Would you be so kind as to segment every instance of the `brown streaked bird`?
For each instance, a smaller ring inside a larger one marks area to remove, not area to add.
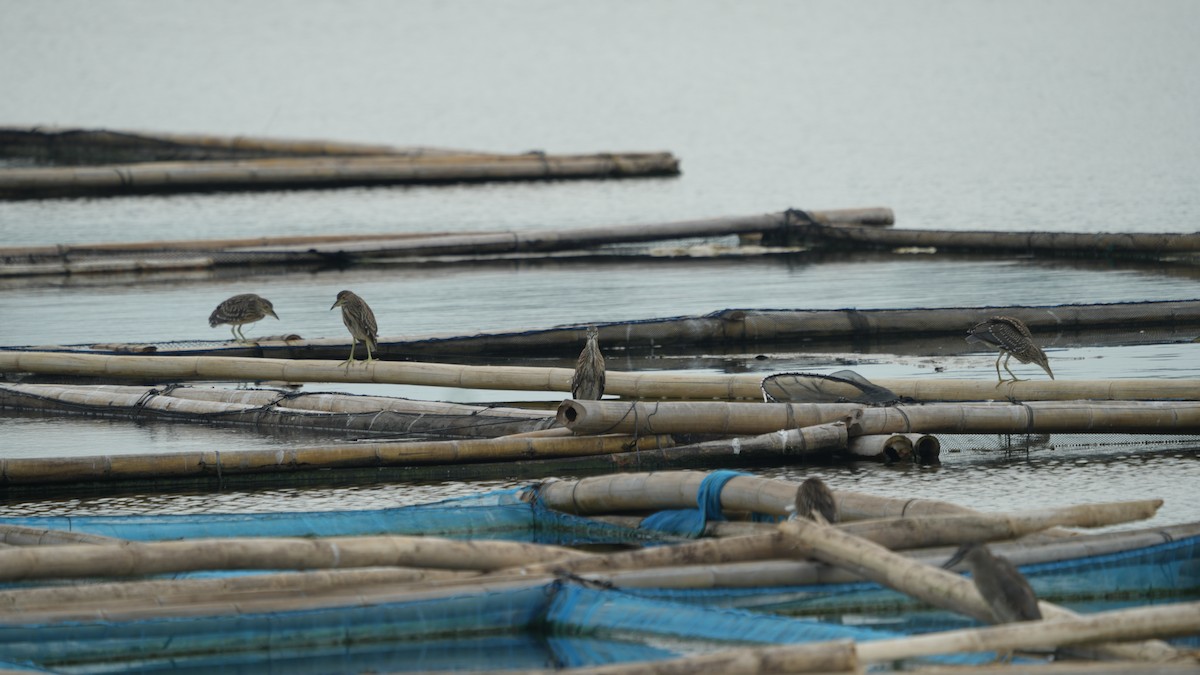
[[[973,583],[991,610],[995,623],[1004,623],[1040,620],[1042,616],[1035,593],[1026,579],[1008,559],[994,554],[983,543],[968,543],[959,547],[955,553],[942,567],[948,569],[964,559],[972,574]]]
[[[349,357],[344,363],[348,366],[354,362],[355,345],[359,341],[363,342],[367,350],[366,364],[373,360],[372,347],[377,348],[377,337],[378,331],[376,319],[371,309],[363,299],[349,290],[342,290],[337,295],[336,300],[330,309],[341,307],[343,321],[352,337],[352,345]]]
[[[209,320],[210,327],[215,327],[221,324],[230,324],[233,337],[240,342],[248,342],[240,326],[258,321],[269,315],[279,320],[270,301],[256,294],[248,293],[233,296],[220,303],[210,315]]]
[[[1043,350],[1034,343],[1032,335],[1024,323],[1016,318],[1004,316],[994,316],[969,328],[966,339],[969,342],[981,342],[997,348],[1000,352],[996,361],[996,370],[999,381],[1004,381],[1000,374],[1000,360],[1004,357],[1004,368],[1014,381],[1021,381],[1009,368],[1008,363],[1010,358],[1014,356],[1022,363],[1033,363],[1045,370],[1053,381],[1054,376],[1049,365],[1047,356]]]
[[[836,503],[832,491],[820,478],[810,477],[801,483],[797,490],[793,512],[791,518],[806,519],[823,524],[832,524],[837,522],[838,518]]]
[[[571,394],[574,399],[585,400],[598,400],[602,398],[605,387],[605,361],[598,345],[598,329],[594,327],[588,327],[587,332],[586,343],[578,358],[571,384]]]

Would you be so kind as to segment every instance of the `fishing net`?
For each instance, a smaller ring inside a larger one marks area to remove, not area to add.
[[[538,496],[535,488],[518,488],[490,492],[477,496],[453,498],[433,503],[384,509],[292,512],[183,514],[107,516],[50,516],[3,518],[0,523],[36,528],[80,532],[138,541],[151,541],[216,537],[310,537],[392,535],[416,535],[479,539],[498,539],[560,545],[653,543],[675,540],[667,533],[623,527],[553,510],[547,507]]]
[[[852,370],[842,370],[826,375],[796,372],[781,373],[765,377],[761,385],[764,399],[769,402],[842,403],[848,402],[869,405],[889,405],[902,402],[901,397],[885,387],[872,383]]]

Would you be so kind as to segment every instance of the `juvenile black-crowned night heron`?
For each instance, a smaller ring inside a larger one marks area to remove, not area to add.
[[[971,572],[975,586],[991,610],[995,623],[1005,623],[1038,620],[1042,618],[1036,595],[1027,581],[1011,562],[1004,558],[993,554],[983,543],[970,543],[960,547],[942,567],[949,569],[959,562],[965,560]]]
[[[838,519],[837,508],[833,493],[820,478],[810,477],[801,483],[796,493],[794,509],[791,518],[802,518],[825,524],[836,523]]]
[[[349,357],[345,362],[348,366],[354,362],[355,346],[359,340],[364,343],[367,351],[365,362],[373,361],[372,348],[377,347],[377,337],[378,331],[376,319],[371,309],[364,300],[349,290],[342,290],[337,295],[336,300],[330,309],[341,307],[343,322],[352,336],[352,345]]]
[[[1000,374],[1000,360],[1004,357],[1004,368],[1015,382],[1020,380],[1009,368],[1008,363],[1010,358],[1015,356],[1022,363],[1033,363],[1043,368],[1052,380],[1054,378],[1045,352],[1033,342],[1032,334],[1023,322],[1016,318],[1003,316],[994,316],[971,327],[968,331],[966,339],[969,342],[981,342],[997,348],[1000,352],[996,361],[996,370],[999,381],[1004,381]]]
[[[605,361],[598,345],[598,329],[590,326],[587,330],[586,343],[578,358],[571,384],[571,394],[574,399],[585,400],[598,400],[602,398],[605,387]]]
[[[247,293],[233,296],[220,303],[210,315],[209,320],[210,327],[215,327],[221,324],[230,324],[234,339],[241,342],[247,341],[241,328],[242,325],[259,321],[269,315],[278,319],[270,301],[256,294]]]

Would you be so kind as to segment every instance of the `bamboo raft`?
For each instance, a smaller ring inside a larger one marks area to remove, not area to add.
[[[56,150],[57,155],[37,150],[44,132],[32,129],[21,140],[22,131],[9,128],[0,135],[0,156],[10,157],[32,147],[34,157],[62,156],[93,159],[115,149],[121,155],[137,157],[144,148],[152,161],[101,164],[93,166],[13,168],[0,169],[0,199],[15,199],[243,190],[306,189],[371,185],[434,184],[456,182],[622,178],[679,175],[679,160],[669,153],[607,153],[588,155],[550,155],[540,152],[519,155],[482,153],[418,152],[381,148],[349,148],[344,144],[317,142],[247,142],[233,138],[221,143],[199,143],[201,151],[189,153],[183,148],[176,154],[211,157],[214,150],[252,158],[161,161],[163,147],[189,145],[183,137],[151,138],[113,148],[112,137],[132,135],[117,133],[106,139],[94,139],[68,131],[53,133],[55,147],[77,142],[85,146],[74,152]]]
[[[834,527],[797,519],[767,526],[755,534],[672,543],[609,553],[584,552],[552,543],[445,539],[386,534],[126,541],[84,531],[60,540],[27,532],[50,522],[26,524],[17,547],[0,549],[0,572],[21,585],[0,591],[0,642],[6,655],[44,665],[121,660],[111,645],[178,664],[219,651],[234,658],[255,654],[268,632],[274,649],[286,644],[298,649],[328,637],[331,621],[343,640],[427,640],[437,635],[543,629],[599,635],[628,633],[724,643],[721,651],[698,657],[640,656],[660,660],[620,666],[650,673],[743,663],[827,671],[834,659],[850,672],[867,664],[951,654],[981,665],[994,657],[969,653],[1087,645],[1092,658],[1196,667],[1195,658],[1160,639],[1200,633],[1200,604],[1177,598],[1170,604],[1080,615],[1058,606],[1032,561],[1084,557],[1132,561],[1144,543],[1180,551],[1172,563],[1145,562],[1160,571],[1186,568],[1200,551],[1200,525],[1165,532],[1076,534],[1061,527],[1098,527],[1152,517],[1162,501],[1146,500],[1003,514],[983,514],[945,502],[881,498],[837,489],[835,496],[844,518]],[[987,540],[1023,565],[1042,597],[1042,622],[981,628],[965,621],[922,635],[850,627],[775,614],[710,609],[704,595],[732,581],[768,603],[791,591],[808,593],[823,585],[855,614],[845,580],[868,579],[922,602],[978,620],[991,614],[972,582],[937,567],[957,542]],[[610,476],[546,483],[512,499],[507,513],[613,513],[697,504],[713,475],[677,472]],[[744,475],[724,476],[716,501],[723,511],[782,515],[795,498],[796,484]],[[140,580],[142,574],[202,570],[275,569],[266,575]],[[129,517],[128,533],[178,535],[178,524]],[[659,599],[648,591],[670,588],[693,599],[687,604]],[[436,505],[466,524],[475,518],[452,503]],[[597,523],[592,531],[609,537],[621,529]],[[90,520],[74,518],[69,526],[88,530]],[[1183,576],[1165,582],[1180,592]],[[773,579],[785,580],[784,586],[764,588]],[[229,641],[227,630],[238,630],[239,641]],[[1091,592],[1106,593],[1093,579]],[[308,515],[296,523],[316,524]]]

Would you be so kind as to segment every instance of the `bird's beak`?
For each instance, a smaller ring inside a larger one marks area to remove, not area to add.
[[[330,307],[330,311],[336,308],[340,305],[341,301],[339,300],[338,300]]]

